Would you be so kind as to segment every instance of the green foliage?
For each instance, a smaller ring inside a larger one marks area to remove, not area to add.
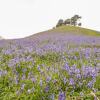
[[[77,20],[81,19],[81,16],[77,15],[72,16],[74,17],[69,18],[64,21],[62,20],[64,19],[60,19],[57,24],[56,27],[61,27],[59,26],[65,25],[78,26],[76,25],[81,26],[82,24],[77,22],[79,21]]]
[[[57,24],[56,27],[62,26],[64,23],[63,19],[60,19]]]

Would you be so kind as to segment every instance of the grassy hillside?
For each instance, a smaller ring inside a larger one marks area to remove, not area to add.
[[[4,38],[0,36],[0,40],[3,39],[4,39]]]
[[[99,32],[89,29],[79,27],[71,26],[60,26],[62,27],[58,27],[54,29],[48,31],[55,32],[71,32],[74,33],[72,32],[79,34],[93,36],[100,36],[100,32]]]
[[[32,36],[22,39],[4,40],[0,41],[0,100],[100,100],[100,40],[99,36],[100,36],[98,32],[78,27],[67,26],[63,26],[58,28],[49,30],[47,31],[32,35]]]
[[[67,35],[67,34],[70,35],[70,34],[73,35],[78,35],[91,36],[99,37],[100,36],[100,32],[93,30],[80,27],[70,26],[63,26],[59,27],[51,29],[41,32],[34,34],[25,38],[26,40],[26,38],[37,39],[35,38],[40,36],[43,37],[47,35],[52,35],[52,37],[55,33],[56,35],[60,33],[60,34],[64,33]],[[63,35],[64,35],[65,34],[63,34]]]

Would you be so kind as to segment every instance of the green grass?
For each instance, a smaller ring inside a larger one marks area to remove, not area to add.
[[[93,30],[80,27],[71,26],[67,26],[63,25],[65,26],[61,26],[51,30],[49,31],[54,32],[73,32],[79,34],[93,36],[100,36],[100,32],[98,32]]]

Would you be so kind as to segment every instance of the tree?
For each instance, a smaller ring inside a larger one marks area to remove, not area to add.
[[[82,26],[82,23],[78,23],[78,26]]]
[[[62,26],[64,23],[63,19],[60,19],[57,24],[56,27]]]
[[[59,19],[59,20],[56,26],[57,27],[64,25],[68,25],[77,26],[81,26],[83,24],[78,22],[79,20],[80,18],[81,20],[81,16],[77,15],[72,16],[74,17],[69,18],[64,21],[63,19]]]
[[[64,21],[64,25],[71,25],[71,19],[67,19]]]
[[[75,25],[77,25],[77,21],[82,18],[80,17],[82,16],[76,15],[74,15],[71,19],[71,25],[77,26]]]

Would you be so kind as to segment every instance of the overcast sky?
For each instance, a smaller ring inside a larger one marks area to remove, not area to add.
[[[42,31],[47,30],[51,28],[56,25],[57,21],[61,18],[66,19],[71,17],[75,14],[78,14],[82,16],[82,20],[83,26],[84,27],[100,31],[100,12],[99,14],[100,6],[100,0],[0,0],[0,36],[4,37],[5,38],[20,38]]]

